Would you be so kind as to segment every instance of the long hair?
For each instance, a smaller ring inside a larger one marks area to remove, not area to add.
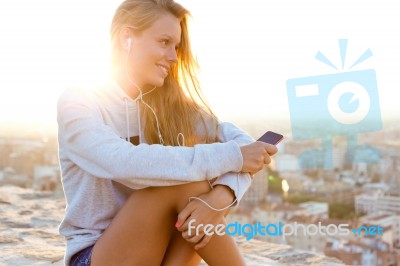
[[[168,12],[180,20],[181,32],[181,41],[177,53],[177,61],[169,71],[162,87],[158,88],[149,94],[143,96],[146,102],[153,108],[159,119],[160,131],[163,137],[164,145],[176,146],[182,144],[182,139],[178,142],[178,136],[183,133],[185,146],[193,146],[199,143],[209,143],[218,142],[218,119],[211,110],[202,93],[197,76],[199,66],[197,61],[192,54],[188,29],[188,19],[190,15],[189,11],[172,0],[126,0],[116,10],[111,27],[111,42],[113,63],[121,63],[121,54],[122,48],[119,39],[119,33],[125,27],[129,27],[139,32],[147,29],[159,18],[160,14]],[[156,121],[153,113],[144,106],[142,114],[142,118],[145,124],[144,135],[148,144],[159,143]]]

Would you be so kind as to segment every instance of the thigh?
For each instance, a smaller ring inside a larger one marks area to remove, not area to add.
[[[134,191],[95,245],[93,250],[92,259],[93,265],[119,265],[160,265],[176,222],[175,197],[171,192],[171,187],[153,187],[140,190]]]
[[[134,191],[130,197],[112,221],[101,237],[97,242],[93,250],[92,261],[94,265],[160,265],[163,259],[173,233],[177,231],[175,227],[178,211],[184,208],[188,201],[190,196],[199,195],[210,190],[209,184],[206,180],[201,182],[195,182],[182,185],[165,187],[152,187],[140,190]]]

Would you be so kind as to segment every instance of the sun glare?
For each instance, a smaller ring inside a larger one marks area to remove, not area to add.
[[[26,1],[1,1],[0,6],[0,33],[1,37],[0,48],[0,122],[15,123],[44,122],[55,122],[56,110],[56,102],[59,94],[67,87],[82,84],[88,84],[106,78],[109,72],[108,65],[109,42],[108,35],[109,24],[115,7],[118,3],[97,5],[102,9],[96,11],[96,15],[88,15],[89,5],[93,5],[98,2],[90,1]]]
[[[399,108],[392,94],[392,85],[396,83],[395,63],[400,61],[400,54],[395,52],[400,44],[393,25],[398,25],[399,15],[376,4],[365,5],[366,15],[357,14],[357,24],[350,6],[339,22],[334,14],[340,12],[341,3],[336,3],[328,9],[319,4],[313,9],[322,11],[316,18],[312,10],[306,8],[307,2],[291,3],[292,9],[288,10],[286,1],[272,3],[254,0],[245,3],[225,0],[211,1],[177,0],[191,11],[193,18],[190,25],[193,47],[201,66],[200,80],[205,95],[213,110],[221,117],[255,117],[262,116],[270,118],[282,115],[288,118],[288,105],[286,91],[286,80],[297,77],[326,74],[333,71],[314,59],[316,51],[322,50],[331,58],[340,56],[329,54],[329,44],[336,49],[337,39],[349,38],[354,51],[363,51],[370,48],[374,56],[360,64],[361,68],[368,67],[376,70],[382,111],[384,115]],[[109,28],[114,11],[122,1],[39,0],[35,1],[25,0],[19,1],[5,0],[0,2],[0,122],[11,122],[50,121],[55,124],[57,98],[64,88],[78,84],[88,84],[108,77],[109,70]],[[374,23],[368,18],[380,15],[386,19]]]

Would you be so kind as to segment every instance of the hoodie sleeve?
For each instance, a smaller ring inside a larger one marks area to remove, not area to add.
[[[251,184],[252,179],[249,173],[243,173],[229,172],[219,176],[212,186],[219,185],[225,185],[232,189],[234,193],[237,200],[236,204],[238,204],[246,192],[249,188]],[[234,125],[233,123],[224,122],[220,124],[220,133],[219,138],[224,142],[230,141],[234,141],[240,146],[249,144],[255,141],[251,136],[244,131]]]
[[[178,147],[142,144],[135,146],[121,139],[114,129],[106,125],[101,118],[101,114],[96,103],[79,90],[68,90],[59,97],[57,109],[57,118],[59,130],[58,134],[60,161],[68,159],[85,171],[96,177],[116,180],[130,187],[145,186],[162,186],[171,185],[193,181],[200,181],[212,178],[228,172],[238,172],[242,169],[243,160],[239,145],[234,141],[229,141],[225,143],[201,144],[191,147]]]

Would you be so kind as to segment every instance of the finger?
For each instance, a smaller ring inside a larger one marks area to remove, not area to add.
[[[196,244],[194,248],[196,249],[194,250],[198,250],[204,247],[208,244],[212,237],[212,235],[204,235],[204,236],[198,244]]]
[[[175,225],[175,227],[177,227],[179,231],[187,230],[187,226],[186,224],[186,228],[181,228],[184,223],[185,225],[185,222],[190,216],[193,210],[192,206],[189,202],[188,206],[187,204],[184,209],[178,214],[177,221]]]
[[[271,159],[269,155],[266,155],[264,158],[264,164],[269,164],[271,161]]]
[[[196,219],[192,218],[192,216],[189,216],[186,220],[178,229],[179,231],[184,232],[182,231],[187,231],[189,227],[189,223],[192,228],[197,225],[196,223]]]
[[[266,144],[265,148],[268,154],[272,156],[272,155],[276,154],[278,150],[276,146],[271,144]]]
[[[189,230],[187,231],[183,231],[181,235],[182,235],[182,239],[183,238],[186,240],[188,240],[196,235],[196,230],[194,229],[190,230],[189,232]]]
[[[182,237],[188,242],[194,244],[198,243],[203,237],[205,235],[201,232],[196,232],[195,229],[193,233],[193,230],[189,236],[188,231],[186,231],[182,233]],[[200,234],[197,234],[198,233]]]

